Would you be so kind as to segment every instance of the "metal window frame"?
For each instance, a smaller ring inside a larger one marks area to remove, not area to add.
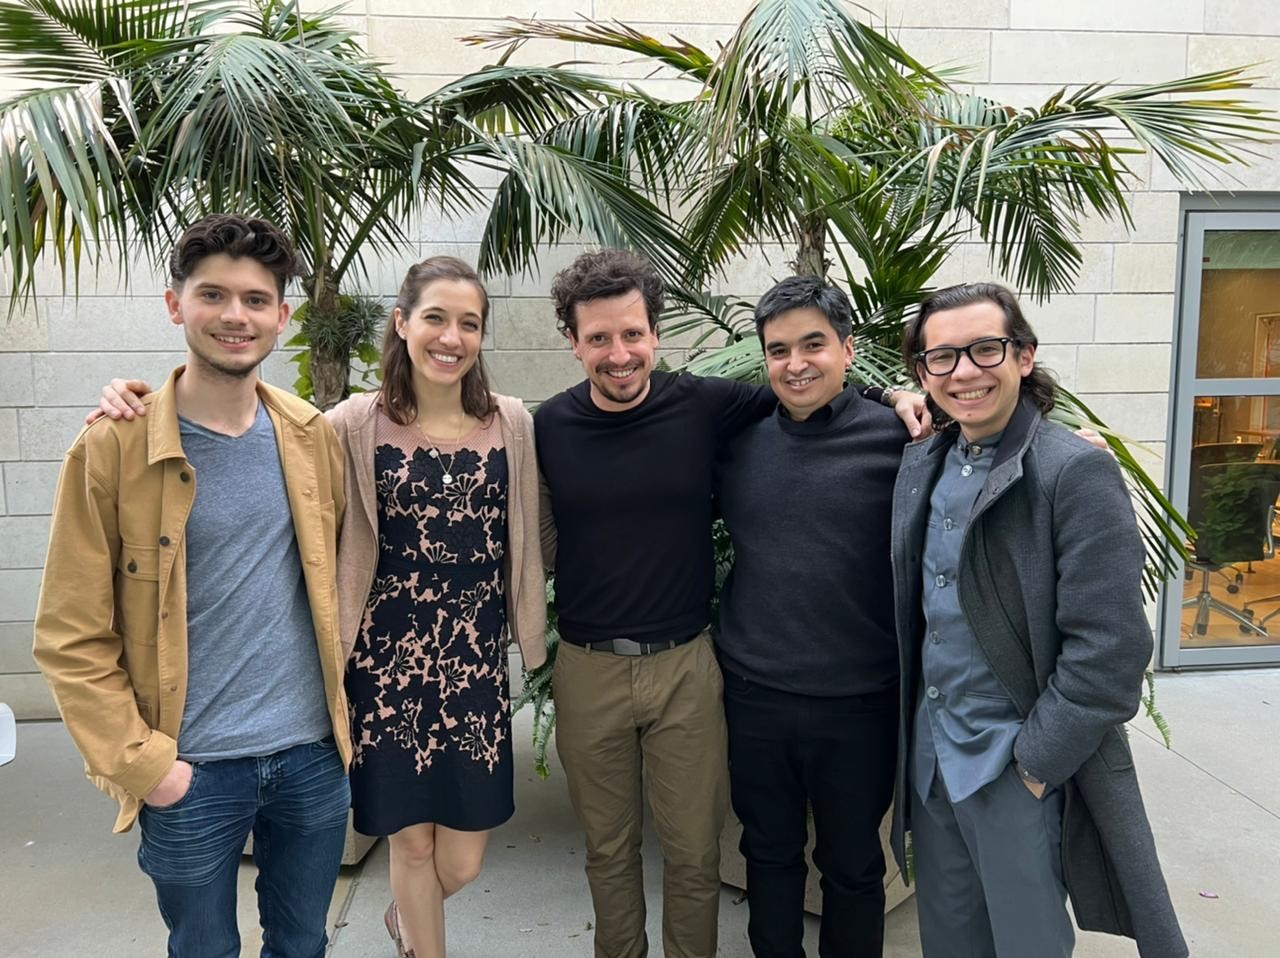
[[[1196,375],[1199,334],[1202,265],[1205,233],[1210,231],[1249,230],[1280,232],[1280,196],[1257,194],[1243,197],[1187,196],[1182,203],[1179,243],[1182,254],[1175,289],[1176,316],[1172,358],[1170,406],[1164,484],[1174,505],[1185,514],[1188,496],[1191,439],[1195,396],[1280,396],[1280,379],[1240,378],[1202,378]],[[1273,645],[1183,648],[1181,626],[1184,583],[1181,567],[1177,576],[1166,583],[1160,608],[1158,665],[1170,669],[1241,667],[1280,664],[1280,633]]]

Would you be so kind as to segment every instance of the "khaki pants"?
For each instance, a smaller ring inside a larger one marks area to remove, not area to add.
[[[648,952],[641,856],[643,802],[641,793],[642,767],[647,774],[647,796],[664,853],[663,942],[666,958],[714,958],[716,953],[719,892],[719,837],[728,806],[726,734],[722,701],[723,684],[708,632],[683,645],[647,656],[628,657],[560,643],[554,668],[557,750],[565,772],[573,808],[586,834],[586,870],[595,909],[595,958],[644,958]]]

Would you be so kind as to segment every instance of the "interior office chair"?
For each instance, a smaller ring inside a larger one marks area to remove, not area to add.
[[[1258,458],[1263,446],[1262,442],[1213,442],[1193,446],[1191,455],[1193,468],[1197,465],[1205,465],[1232,462],[1251,462]],[[1276,445],[1280,445],[1279,438]]]
[[[1199,466],[1232,462],[1253,462],[1260,454],[1264,444],[1260,442],[1216,442],[1194,445],[1191,451],[1191,476],[1192,498],[1199,479]],[[1222,577],[1228,592],[1232,594],[1238,593],[1244,579],[1244,574],[1233,566],[1227,566],[1213,570],[1212,574]],[[1187,578],[1191,579],[1194,574],[1193,569],[1187,568]],[[1246,568],[1247,572],[1253,572],[1251,563]]]
[[[1236,608],[1214,597],[1210,590],[1210,576],[1231,563],[1270,559],[1275,553],[1272,529],[1277,498],[1280,494],[1280,462],[1216,462],[1202,465],[1193,471],[1188,506],[1188,520],[1198,536],[1191,546],[1192,557],[1187,566],[1202,576],[1198,594],[1183,601],[1183,608],[1195,607],[1197,611],[1194,626],[1196,635],[1206,635],[1211,611],[1235,620],[1242,632],[1268,638],[1266,627],[1253,621],[1253,612],[1248,607]]]

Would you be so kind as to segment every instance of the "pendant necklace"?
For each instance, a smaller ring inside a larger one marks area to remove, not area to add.
[[[442,471],[442,483],[447,487],[455,481],[452,472],[452,468],[458,452],[456,447],[447,464],[444,460],[444,456],[439,450],[429,435],[420,426],[420,431],[426,440],[429,447],[429,455],[440,464]],[[461,429],[454,441],[455,446],[460,442],[466,427],[466,417],[464,413]]]

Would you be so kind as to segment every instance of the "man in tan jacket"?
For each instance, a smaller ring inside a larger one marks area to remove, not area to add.
[[[154,882],[172,956],[239,956],[235,896],[238,858],[248,835],[253,833],[265,954],[317,958],[325,953],[327,909],[340,863],[349,799],[345,770],[350,752],[334,579],[336,536],[344,508],[341,452],[331,427],[312,406],[259,381],[258,368],[289,320],[283,289],[298,269],[289,240],[266,221],[219,215],[204,219],[183,233],[170,259],[169,318],[184,329],[189,358],[147,402],[150,415],[133,421],[102,419],[83,430],[67,455],[59,482],[33,650],[93,781],[121,803],[115,831],[141,823],[140,867]]]

